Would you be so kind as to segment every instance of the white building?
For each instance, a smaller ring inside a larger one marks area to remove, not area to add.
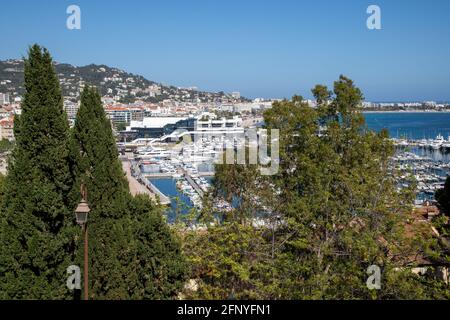
[[[244,131],[242,124],[242,118],[235,116],[232,118],[225,118],[217,119],[215,114],[209,113],[204,113],[197,118],[196,125],[196,130],[200,133],[217,133],[221,132],[234,133],[243,133]]]
[[[69,101],[64,101],[64,108],[66,112],[69,119],[75,119],[79,108],[79,105],[76,103]]]
[[[6,105],[10,104],[10,98],[8,93],[0,93],[0,105]]]
[[[234,99],[240,99],[241,95],[240,92],[235,91],[237,92],[232,92],[232,94],[231,94]]]

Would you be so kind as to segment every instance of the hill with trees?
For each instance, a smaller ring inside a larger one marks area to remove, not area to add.
[[[230,94],[219,92],[214,93],[210,92],[200,91],[190,88],[179,88],[174,86],[161,84],[154,81],[148,80],[142,76],[133,74],[122,70],[104,65],[100,65],[92,64],[78,67],[65,63],[58,63],[54,63],[55,68],[64,98],[75,102],[80,100],[80,93],[85,85],[95,86],[99,91],[102,96],[109,96],[116,99],[118,102],[129,103],[136,101],[138,99],[149,102],[158,102],[168,99],[183,102],[211,102],[229,100],[233,100]],[[13,98],[22,96],[25,90],[24,83],[24,61],[19,59],[13,60],[0,61],[0,93],[9,93]],[[241,98],[240,101],[249,101],[245,98]]]

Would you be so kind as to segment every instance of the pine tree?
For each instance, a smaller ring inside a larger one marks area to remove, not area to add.
[[[72,260],[71,251],[73,245],[74,215],[68,208],[68,195],[72,184],[68,160],[69,152],[68,147],[69,129],[67,117],[63,109],[63,102],[61,92],[50,54],[47,50],[35,45],[30,48],[28,57],[25,61],[25,93],[22,105],[22,114],[15,119],[14,132],[17,141],[9,163],[9,172],[5,182],[0,224],[0,297],[8,299],[58,299],[71,297],[66,285],[66,269]]]

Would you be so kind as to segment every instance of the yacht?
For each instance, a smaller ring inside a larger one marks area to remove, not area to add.
[[[447,140],[443,142],[442,147],[446,148],[450,148],[450,135]]]
[[[441,148],[444,142],[445,142],[444,138],[440,133],[436,138],[431,144],[431,147],[436,150]]]
[[[427,139],[421,139],[418,143],[418,144],[420,147],[424,147],[428,146],[429,143]]]

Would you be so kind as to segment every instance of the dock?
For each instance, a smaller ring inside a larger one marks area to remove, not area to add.
[[[142,176],[146,177],[144,178],[155,179],[167,179],[172,178],[175,176],[173,174],[169,173],[142,173]],[[214,176],[214,172],[199,172],[197,175],[200,177],[212,177]],[[185,175],[184,171],[183,174]]]
[[[153,179],[151,178],[158,179],[165,179],[172,178],[173,176],[172,174],[168,173],[142,173],[141,175],[146,178],[149,179]]]
[[[195,190],[199,195],[202,199],[204,195],[204,194],[203,190],[200,187],[192,178],[189,174],[188,172],[183,169],[183,172],[185,177],[188,182]]]

